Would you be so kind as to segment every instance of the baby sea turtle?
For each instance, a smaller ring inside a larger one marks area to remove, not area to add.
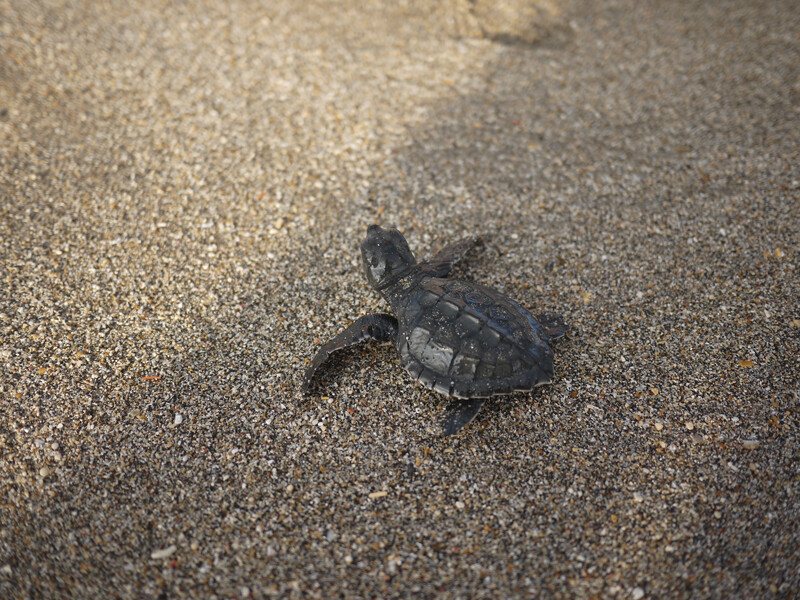
[[[308,392],[315,373],[333,352],[367,339],[394,342],[404,367],[416,380],[440,393],[460,399],[448,406],[444,427],[446,435],[452,435],[472,421],[489,396],[527,390],[551,382],[553,375],[552,353],[548,342],[564,335],[567,328],[561,315],[549,313],[534,315],[500,292],[480,284],[445,278],[454,267],[480,239],[468,238],[446,247],[427,261],[417,263],[405,238],[397,229],[386,229],[371,224],[361,247],[367,280],[389,304],[395,316],[384,313],[363,316],[320,348],[305,373],[302,391]]]

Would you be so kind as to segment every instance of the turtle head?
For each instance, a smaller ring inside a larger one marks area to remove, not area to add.
[[[367,234],[361,246],[363,261],[367,278],[372,287],[379,290],[389,285],[404,275],[416,262],[407,242],[401,233],[396,228],[384,229],[377,225],[370,225],[367,230]]]

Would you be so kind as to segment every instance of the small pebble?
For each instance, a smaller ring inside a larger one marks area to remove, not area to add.
[[[49,468],[47,467],[41,467],[39,471],[39,475],[43,478],[47,477],[50,473],[51,472]]]
[[[174,425],[180,425],[183,421],[183,417],[180,413],[176,413],[174,419]]]
[[[742,442],[742,447],[748,450],[753,450],[759,447],[760,443],[758,440],[753,439],[749,439]]]
[[[637,587],[632,590],[631,596],[633,600],[641,600],[645,595],[644,591],[641,587]]]
[[[166,558],[170,556],[176,552],[177,548],[175,545],[170,545],[169,547],[151,552],[151,559],[156,560]]]
[[[691,422],[687,422],[686,421],[685,426],[688,431],[692,431],[694,428],[694,424]]]

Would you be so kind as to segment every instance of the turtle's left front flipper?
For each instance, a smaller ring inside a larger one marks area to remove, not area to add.
[[[366,315],[360,318],[343,331],[323,345],[318,351],[304,374],[302,389],[303,393],[307,393],[310,389],[314,374],[332,353],[343,348],[354,345],[364,340],[373,339],[379,341],[395,341],[398,329],[398,323],[394,316],[384,313]]]
[[[421,270],[427,274],[434,277],[446,277],[457,263],[461,261],[475,246],[479,246],[483,244],[483,239],[477,236],[473,236],[449,245],[438,252],[428,260],[419,264]]]

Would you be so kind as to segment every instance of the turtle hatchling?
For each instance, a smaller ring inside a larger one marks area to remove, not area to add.
[[[402,365],[420,383],[440,393],[458,398],[448,406],[443,426],[446,435],[453,435],[474,419],[489,396],[528,390],[551,382],[554,373],[552,351],[547,343],[564,335],[567,328],[561,315],[550,313],[534,315],[499,291],[476,283],[446,278],[454,266],[480,239],[473,237],[449,245],[426,261],[418,263],[401,231],[370,225],[361,246],[364,267],[369,284],[382,295],[394,314],[372,314],[361,317],[319,349],[304,375],[303,391],[308,393],[316,372],[333,352],[368,339],[394,342]]]

